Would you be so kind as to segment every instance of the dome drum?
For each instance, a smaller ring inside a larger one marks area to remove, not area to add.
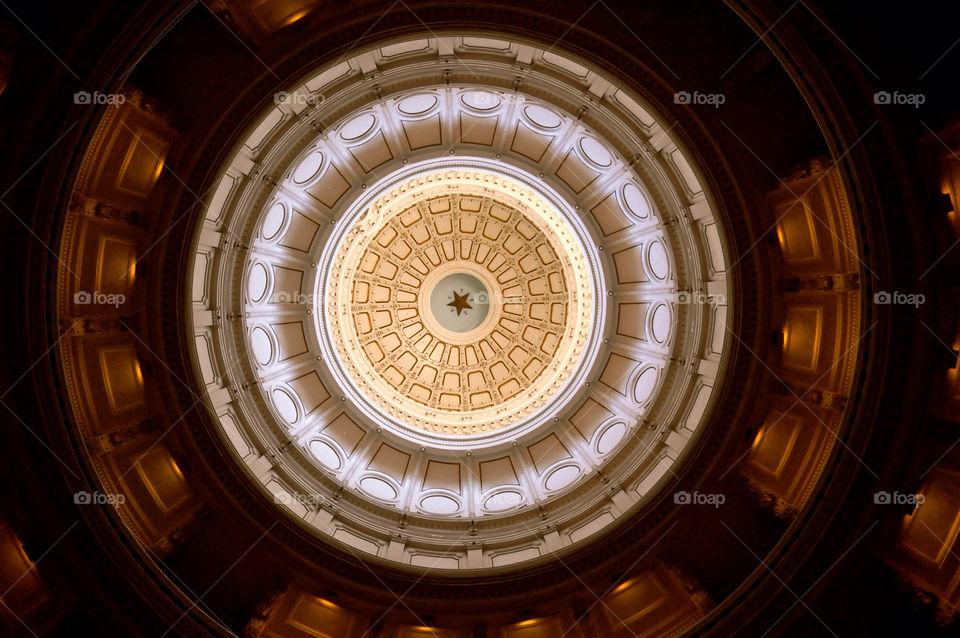
[[[419,53],[384,61],[378,96],[369,99],[369,79],[356,71],[367,51],[314,75],[286,94],[323,95],[323,100],[282,102],[269,110],[236,150],[209,202],[205,225],[213,244],[200,232],[197,248],[209,273],[194,271],[219,315],[243,318],[197,329],[223,346],[221,365],[258,379],[257,385],[235,390],[231,402],[212,407],[219,419],[229,418],[228,442],[243,438],[239,459],[278,504],[315,532],[381,558],[417,566],[435,555],[438,569],[510,567],[545,555],[540,514],[549,511],[553,552],[604,530],[652,495],[696,436],[722,366],[727,307],[724,252],[709,196],[687,156],[642,101],[593,68],[583,77],[532,66],[520,91],[511,91],[513,43],[501,56],[469,52],[448,63],[450,83],[436,83]],[[721,303],[689,303],[691,291],[710,290]],[[486,313],[478,319],[478,296],[489,296]],[[482,543],[483,552],[468,551],[467,540]],[[444,281],[460,281],[450,290],[434,290]]]

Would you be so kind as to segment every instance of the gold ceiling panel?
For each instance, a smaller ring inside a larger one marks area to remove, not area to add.
[[[390,352],[369,361],[380,374],[392,367],[399,372],[385,377],[400,393],[407,393],[418,379],[429,389],[422,403],[431,407],[466,411],[508,400],[534,383],[556,353],[564,330],[563,320],[555,324],[549,315],[537,320],[522,311],[525,295],[531,303],[567,308],[570,292],[564,282],[561,266],[546,236],[538,231],[527,241],[515,228],[527,219],[518,211],[508,211],[503,224],[495,223],[497,203],[490,199],[482,200],[478,223],[461,223],[461,195],[450,194],[429,201],[417,204],[422,216],[414,226],[404,229],[399,216],[392,218],[361,260],[361,276],[373,283],[402,290],[414,296],[381,303],[352,303],[353,320],[365,352],[384,352],[381,339],[396,326],[401,344]],[[426,327],[416,301],[425,293],[423,273],[447,264],[469,270],[481,265],[502,287],[491,295],[502,310],[499,321],[468,344],[452,344]],[[416,253],[411,250],[412,234],[422,229],[425,238]],[[553,292],[541,283],[553,277],[560,282],[558,292]],[[539,252],[550,256],[546,262],[536,256]],[[365,263],[371,265],[372,272],[364,272]],[[521,244],[527,248],[517,259]],[[441,232],[456,227],[457,232]],[[565,310],[557,318],[566,319]],[[491,353],[490,358],[477,353]]]
[[[593,315],[586,259],[561,220],[560,213],[538,195],[508,178],[484,171],[455,170],[417,176],[375,201],[348,232],[334,261],[327,308],[339,356],[366,394],[388,413],[427,431],[453,435],[491,432],[508,426],[545,404],[572,371],[583,348]],[[480,288],[472,292],[452,285],[464,275]]]

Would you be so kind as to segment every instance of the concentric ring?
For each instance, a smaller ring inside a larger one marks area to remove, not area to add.
[[[580,238],[586,231],[571,231],[578,220],[531,187],[505,175],[503,168],[474,157],[449,160],[450,168],[438,170],[435,162],[410,168],[386,179],[348,212],[322,259],[320,325],[323,338],[355,394],[350,399],[377,410],[380,419],[406,435],[420,430],[477,446],[477,437],[503,430],[511,433],[543,423],[542,414],[596,355],[597,325],[604,315],[603,301],[596,293],[599,268]],[[482,325],[463,336],[442,328],[425,308],[429,286],[439,277],[458,272],[471,272],[484,280],[495,307]]]
[[[358,57],[309,77],[291,95],[325,94],[313,109],[283,102],[265,113],[225,167],[197,243],[194,285],[218,319],[198,328],[198,358],[214,354],[242,377],[208,402],[228,441],[255,481],[307,529],[357,550],[403,564],[448,569],[498,568],[536,559],[605,530],[661,491],[708,419],[723,361],[727,317],[725,248],[706,181],[651,108],[596,69],[558,77],[552,65],[557,52],[534,51],[539,61],[516,90],[513,43],[499,57],[464,43],[453,62],[459,80],[447,83],[432,53],[388,57],[391,70],[371,93],[369,77],[353,72]],[[459,333],[436,322],[428,297],[445,277],[472,275],[495,302],[478,326]],[[679,302],[679,292],[705,288],[721,303]],[[500,330],[507,339],[486,355],[476,348]],[[587,115],[570,107],[601,88]],[[545,546],[541,514],[549,508],[553,533]],[[473,216],[484,223],[462,228],[458,220]],[[485,69],[483,78],[468,73],[475,63]],[[446,244],[446,234],[474,245]],[[416,382],[434,394],[417,396]],[[480,244],[491,252],[477,260]]]

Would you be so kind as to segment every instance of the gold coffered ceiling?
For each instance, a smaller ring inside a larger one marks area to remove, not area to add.
[[[377,199],[346,234],[332,264],[327,287],[328,318],[339,357],[360,380],[361,389],[391,415],[426,430],[447,434],[477,434],[509,426],[545,404],[568,380],[590,335],[596,299],[583,250],[557,210],[530,189],[490,172],[449,170],[414,177]],[[463,333],[445,325],[451,320],[427,304],[432,295],[459,292],[435,289],[457,273],[472,275],[481,284],[480,301],[474,294],[473,303],[487,306],[461,310],[486,313],[481,324]]]

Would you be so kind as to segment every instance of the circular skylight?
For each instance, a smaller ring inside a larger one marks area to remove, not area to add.
[[[490,315],[491,294],[490,289],[495,287],[486,283],[478,277],[477,268],[470,262],[464,260],[460,262],[454,262],[449,272],[425,290],[418,301],[426,305],[422,312],[425,320],[436,322],[441,330],[459,336],[472,333],[483,324],[485,319]]]

